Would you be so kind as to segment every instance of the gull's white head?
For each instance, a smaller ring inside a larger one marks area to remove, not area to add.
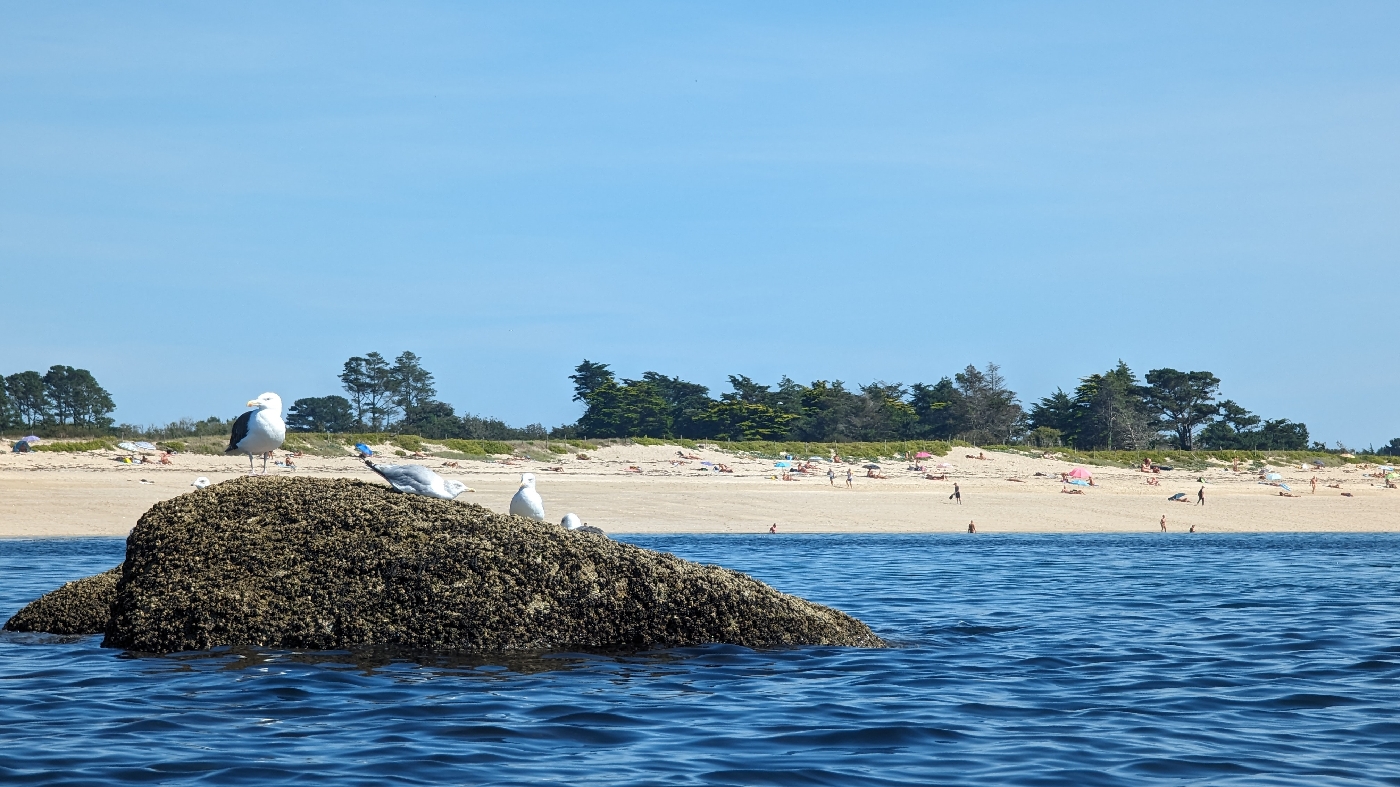
[[[529,487],[533,489],[535,485],[535,476],[530,473],[525,473],[521,475],[521,482],[520,484],[521,488]]]
[[[579,517],[575,513],[569,512],[562,518],[561,525],[568,530],[573,530],[581,528],[584,526]]]
[[[199,489],[203,489],[211,485],[211,481],[206,477],[200,476],[190,485]]]
[[[453,479],[446,479],[445,484],[446,488],[453,498],[459,495],[468,489],[467,485],[460,481]]]
[[[247,402],[247,407],[255,407],[259,409],[266,409],[280,415],[282,407],[282,402],[280,398],[277,394],[271,392],[267,392],[254,399]]]

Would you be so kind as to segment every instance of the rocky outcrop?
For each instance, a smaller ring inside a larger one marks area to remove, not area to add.
[[[563,650],[632,651],[713,643],[763,647],[806,645],[884,646],[864,624],[841,612],[782,593],[743,574],[518,517],[496,514],[480,506],[401,494],[382,486],[349,480],[256,477],[233,480],[156,504],[131,532],[104,645],[154,652],[207,649],[225,644],[297,649],[338,649],[362,645],[386,645],[417,649],[490,651]]]
[[[116,596],[116,587],[121,574],[121,565],[106,572],[68,583],[30,603],[5,623],[4,630],[23,632],[40,632],[69,635],[105,633]]]

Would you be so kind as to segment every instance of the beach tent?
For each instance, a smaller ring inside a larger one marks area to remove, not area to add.
[[[1076,478],[1068,481],[1067,483],[1072,484],[1078,486],[1090,486],[1086,480]]]
[[[1282,476],[1277,473],[1269,473],[1264,477],[1268,480],[1281,480]]]
[[[22,453],[31,452],[32,450],[30,443],[25,440],[19,440],[12,446],[12,452],[17,453]]]
[[[1070,471],[1069,475],[1071,478],[1082,479],[1086,479],[1092,477],[1092,473],[1082,467],[1076,467]]]
[[[779,461],[774,464],[774,468],[791,468],[791,463],[787,461]]]

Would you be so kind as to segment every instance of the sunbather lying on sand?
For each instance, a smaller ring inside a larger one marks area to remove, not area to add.
[[[926,473],[924,477],[927,480],[931,480],[938,481],[947,480],[947,474],[935,475]]]
[[[1084,490],[1075,488],[1076,489],[1072,489],[1067,486],[1061,488],[1061,493],[1066,494],[1078,495],[1082,495],[1086,494]]]
[[[1299,495],[1294,494],[1290,492],[1283,490],[1279,490],[1278,495],[1284,497],[1299,497]]]

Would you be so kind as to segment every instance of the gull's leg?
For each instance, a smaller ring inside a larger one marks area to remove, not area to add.
[[[251,453],[249,453],[250,467],[249,475],[251,475],[255,473],[253,458]]]
[[[265,452],[263,455],[263,473],[265,476],[268,471],[268,453]]]

